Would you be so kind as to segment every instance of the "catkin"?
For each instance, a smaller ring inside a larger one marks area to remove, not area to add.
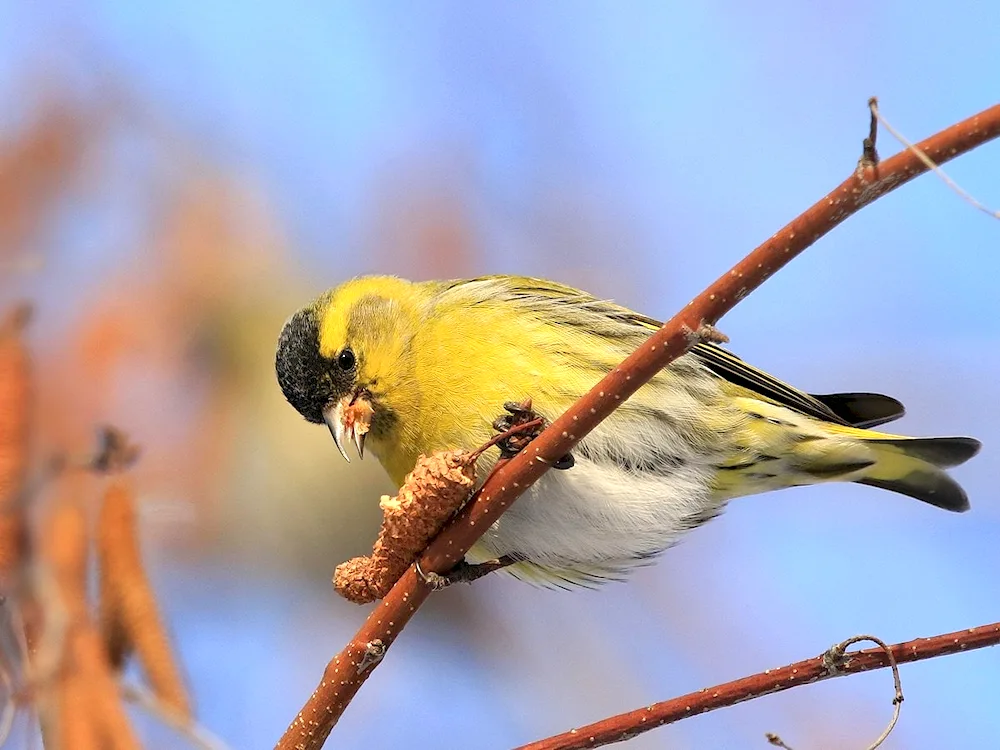
[[[57,482],[53,505],[43,522],[43,556],[51,569],[68,618],[72,622],[86,618],[88,612],[87,593],[87,577],[89,550],[88,525],[81,498],[85,488],[82,475],[66,474]]]
[[[23,331],[30,317],[30,307],[21,305],[8,313],[0,325],[0,580],[5,588],[9,586],[11,574],[26,553],[28,537],[24,512],[18,500],[27,475],[32,389],[30,359],[23,337]]]
[[[354,558],[338,566],[334,578],[335,587],[339,594],[353,602],[362,604],[383,598],[395,583],[447,521],[464,504],[475,484],[477,455],[460,449],[451,451],[441,451],[428,456],[421,455],[396,497],[383,496],[379,502],[383,512],[383,522],[371,556]]]
[[[43,528],[43,554],[51,568],[57,589],[66,613],[68,626],[63,640],[53,638],[47,645],[51,647],[56,641],[63,648],[59,681],[56,685],[54,703],[57,711],[54,726],[60,747],[86,749],[90,747],[114,750],[133,750],[139,746],[120,700],[116,683],[110,671],[90,615],[87,599],[87,577],[89,546],[87,522],[81,501],[81,483],[79,475],[64,477],[59,483],[55,502]]]
[[[99,579],[99,600],[101,631],[109,660],[119,668],[130,651],[134,651],[156,696],[186,719],[192,716],[190,700],[157,606],[155,595],[144,570],[138,543],[133,492],[130,483],[117,477],[107,486],[98,522],[97,539]]]
[[[56,727],[60,747],[75,750],[105,749],[110,750],[137,750],[140,746],[119,695],[118,685],[108,667],[99,634],[89,619],[75,624],[68,637],[62,675],[58,691],[59,711]]]

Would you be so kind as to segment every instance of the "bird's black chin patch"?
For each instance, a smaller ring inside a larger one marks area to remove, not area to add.
[[[288,402],[308,421],[323,424],[323,408],[336,397],[341,383],[334,383],[331,361],[320,355],[319,340],[320,327],[318,314],[314,309],[306,308],[295,313],[285,324],[279,338],[276,354],[275,367],[278,382]],[[345,394],[350,386],[344,389]]]

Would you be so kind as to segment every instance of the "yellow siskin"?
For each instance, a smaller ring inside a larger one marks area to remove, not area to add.
[[[760,492],[830,481],[856,482],[907,495],[948,511],[968,509],[966,492],[942,470],[963,463],[977,452],[981,443],[967,437],[910,438],[868,430],[902,416],[904,407],[891,397],[865,393],[810,395],[783,383],[718,346],[702,342],[662,371],[576,446],[572,468],[549,471],[490,528],[469,554],[470,562],[500,557],[517,560],[509,572],[545,584],[588,583],[616,577],[671,546],[686,532],[719,514],[730,499]],[[474,448],[490,438],[505,403],[530,398],[535,412],[553,420],[645,340],[661,323],[558,283],[525,277],[495,276],[467,280],[415,283],[392,277],[363,277],[338,286],[292,316],[281,333],[276,356],[277,378],[288,401],[310,422],[327,424],[345,458],[345,443],[352,440],[361,456],[367,446],[399,486],[420,454],[459,447]]]

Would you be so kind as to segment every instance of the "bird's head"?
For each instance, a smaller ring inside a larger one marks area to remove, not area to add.
[[[308,421],[327,425],[341,454],[349,461],[344,442],[352,441],[362,457],[367,435],[386,440],[397,422],[394,398],[406,398],[409,366],[408,348],[420,312],[415,287],[407,281],[389,277],[367,277],[353,280],[328,292],[311,304],[293,314],[285,324],[279,338],[276,355],[276,377],[288,402]]]

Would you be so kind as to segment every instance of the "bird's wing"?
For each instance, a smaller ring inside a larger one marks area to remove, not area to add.
[[[690,354],[716,375],[761,397],[804,414],[827,422],[864,428],[876,426],[900,417],[904,412],[902,404],[893,398],[879,394],[857,393],[815,395],[799,390],[753,366],[724,348],[708,343],[698,343],[691,348]],[[505,276],[489,276],[444,283],[441,289],[452,289],[469,284],[483,285],[484,302],[499,295],[537,310],[541,307],[559,322],[577,324],[577,316],[568,316],[562,321],[559,316],[560,310],[567,306],[586,309],[591,315],[597,314],[610,326],[621,327],[623,333],[634,333],[640,330],[651,332],[661,327],[662,323],[609,301],[599,299],[577,289],[551,281],[527,277]]]
[[[692,347],[691,353],[711,370],[729,382],[747,389],[772,401],[818,419],[848,426],[849,422],[816,397],[797,389],[750,365],[734,354],[714,344],[699,343]]]
[[[892,397],[873,393],[839,393],[819,395],[806,393],[750,365],[736,355],[714,344],[698,343],[690,351],[710,369],[731,383],[744,387],[777,403],[823,421],[866,429],[898,419],[906,412],[902,403]]]

